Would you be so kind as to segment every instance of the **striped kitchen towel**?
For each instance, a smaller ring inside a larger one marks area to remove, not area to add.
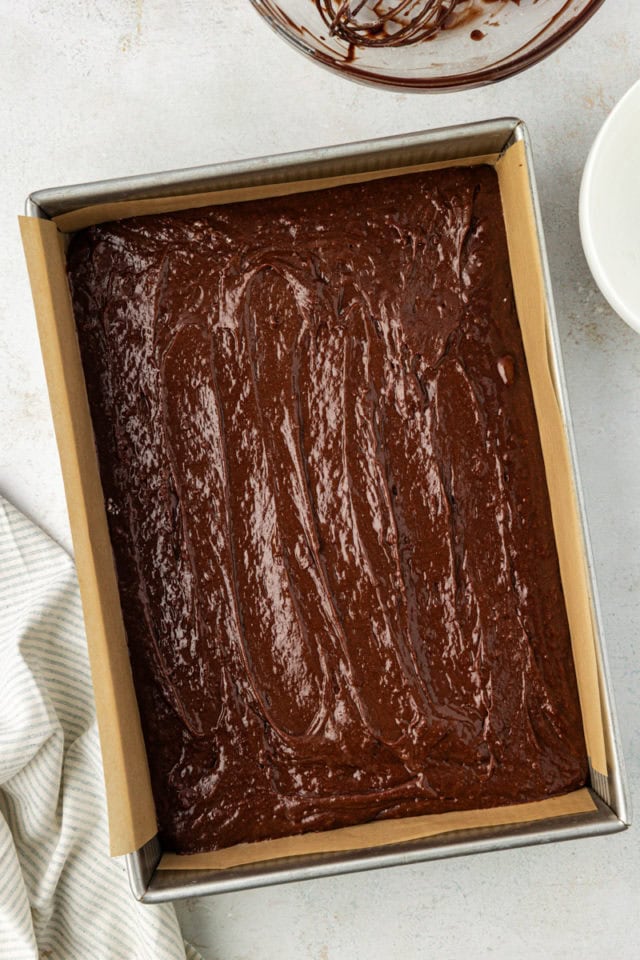
[[[79,592],[73,561],[62,549],[0,497],[0,957],[9,960],[172,960],[198,957],[197,952],[183,942],[173,906],[141,906],[131,895],[123,861],[108,857],[108,836],[100,753]]]

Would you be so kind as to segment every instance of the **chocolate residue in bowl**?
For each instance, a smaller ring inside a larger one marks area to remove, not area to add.
[[[332,34],[355,46],[397,46],[415,43],[431,38],[445,25],[447,19],[461,0],[400,0],[390,3],[379,2],[369,3],[365,0],[314,0],[319,12]]]
[[[400,0],[385,2],[381,0],[313,0],[332,36],[338,37],[354,47],[396,47],[419,43],[433,38],[442,30],[458,27],[479,16],[483,11],[474,0]],[[474,30],[471,35],[472,39],[477,40],[484,38],[482,31]],[[504,3],[516,2],[520,0],[503,0]]]
[[[316,62],[352,80],[390,89],[429,92],[467,89],[498,81],[527,69],[550,55],[581,29],[602,6],[606,0],[496,0],[459,0],[439,31],[421,42],[362,44],[350,43],[334,32],[318,12],[320,0],[250,0],[257,11],[276,32],[296,49]],[[483,31],[488,28],[480,48],[469,35],[475,28]],[[400,0],[384,0],[387,8]],[[362,6],[362,16],[366,16],[366,7]]]

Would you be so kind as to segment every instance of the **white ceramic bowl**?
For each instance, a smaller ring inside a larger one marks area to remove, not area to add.
[[[580,195],[580,231],[585,254],[596,283],[612,307],[631,327],[640,333],[640,81],[638,81],[619,102],[607,119],[593,145],[584,170]]]

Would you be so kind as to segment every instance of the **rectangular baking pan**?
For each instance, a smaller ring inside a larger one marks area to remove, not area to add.
[[[49,219],[106,203],[208,193],[216,191],[401,168],[419,164],[455,162],[486,155],[500,155],[518,141],[523,143],[531,188],[537,239],[540,250],[549,323],[549,357],[569,446],[585,549],[596,641],[596,655],[608,774],[606,778],[592,769],[589,789],[596,808],[593,812],[516,825],[465,829],[434,837],[349,852],[316,854],[277,859],[223,870],[157,870],[162,852],[157,836],[126,858],[132,892],[139,900],[151,903],[395,865],[616,832],[627,828],[630,811],[618,733],[613,710],[593,568],[574,444],[538,201],[535,188],[530,141],[523,121],[506,118],[412,134],[219,165],[37,191],[26,200],[26,216]]]

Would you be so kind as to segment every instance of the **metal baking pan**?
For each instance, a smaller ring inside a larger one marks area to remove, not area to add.
[[[597,809],[593,812],[510,826],[468,829],[419,840],[357,851],[292,857],[223,870],[157,870],[162,851],[157,836],[126,858],[132,892],[139,900],[151,903],[389,866],[616,832],[627,828],[630,812],[618,733],[613,710],[592,561],[566,391],[528,133],[523,122],[512,117],[407,135],[218,165],[37,191],[26,200],[26,215],[48,219],[107,202],[177,196],[220,190],[397,168],[419,164],[460,160],[501,153],[520,140],[524,145],[532,194],[536,232],[541,256],[550,329],[550,358],[569,444],[585,547],[596,637],[597,664],[604,728],[608,775],[607,779],[591,770],[590,791]]]

